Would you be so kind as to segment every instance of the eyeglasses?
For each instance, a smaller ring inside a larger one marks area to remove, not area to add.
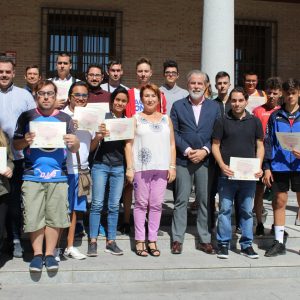
[[[67,65],[71,63],[68,62],[57,62],[58,65],[63,65],[61,64]]]
[[[55,96],[55,92],[53,91],[46,91],[48,92],[42,91],[38,91],[37,94],[38,96],[43,97],[47,96],[48,97],[53,97]]]
[[[172,71],[167,71],[166,70],[165,75],[170,76],[177,76],[178,74],[178,73],[174,71],[170,72]]]
[[[88,94],[74,93],[75,94],[71,94],[75,99],[76,100],[81,100],[79,99],[87,100],[88,98]]]
[[[98,74],[88,73],[87,76],[93,78],[94,77],[98,78],[102,77],[102,74]]]

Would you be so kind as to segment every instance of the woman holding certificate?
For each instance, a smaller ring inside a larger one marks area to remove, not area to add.
[[[116,232],[118,220],[119,204],[123,189],[124,181],[124,167],[125,163],[124,150],[125,140],[118,140],[108,141],[105,139],[102,140],[97,149],[95,155],[91,174],[93,182],[92,191],[92,201],[89,220],[90,226],[89,230],[90,238],[90,242],[88,246],[88,251],[87,255],[91,257],[97,256],[97,240],[101,215],[104,205],[106,185],[109,185],[108,194],[107,239],[105,251],[114,255],[122,255],[123,251],[118,247],[115,241],[116,237]],[[128,93],[126,89],[122,87],[118,87],[111,95],[110,112],[106,114],[106,119],[124,118],[125,109],[128,102]],[[101,126],[101,134],[107,138],[109,137],[109,132],[103,123]]]
[[[141,88],[140,94],[142,103],[144,107],[142,112],[135,115],[135,138],[126,142],[125,152],[127,165],[126,176],[129,182],[133,182],[135,198],[134,217],[136,246],[135,251],[138,256],[147,257],[148,253],[153,256],[157,257],[161,254],[156,245],[158,231],[160,223],[162,208],[167,182],[172,182],[176,176],[176,155],[174,135],[172,122],[168,116],[156,111],[160,101],[161,93],[157,86],[152,84],[147,84]],[[147,248],[145,242],[145,223],[147,211],[148,213],[148,243]]]

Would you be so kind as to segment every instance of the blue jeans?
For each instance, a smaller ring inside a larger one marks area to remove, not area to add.
[[[241,249],[245,249],[251,245],[253,240],[253,219],[252,212],[254,193],[255,195],[256,181],[250,181],[230,180],[225,177],[219,177],[218,189],[220,201],[220,209],[218,217],[217,234],[218,245],[225,245],[229,248],[229,244],[232,237],[231,216],[233,201],[235,200],[237,203],[239,212],[242,235],[239,241]]]
[[[90,223],[89,228],[90,238],[97,238],[99,230],[100,218],[104,205],[105,197],[105,193],[106,185],[109,184],[108,199],[108,215],[107,220],[108,228],[107,227],[108,234],[108,240],[116,240],[116,232],[118,220],[119,209],[119,205],[123,189],[124,181],[124,166],[110,166],[103,164],[95,163],[92,168],[91,173],[93,182],[92,189],[92,200],[89,221]]]

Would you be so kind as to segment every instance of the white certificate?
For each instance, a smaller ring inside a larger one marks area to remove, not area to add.
[[[276,131],[276,135],[279,142],[281,146],[284,150],[292,151],[293,149],[300,150],[300,132],[291,133],[277,132]]]
[[[105,137],[104,139],[105,141],[126,140],[133,139],[134,137],[134,119],[132,118],[117,118],[113,119],[105,119],[106,129],[110,131],[110,133],[109,137]]]
[[[251,114],[255,108],[260,106],[266,103],[266,99],[265,97],[255,96],[249,96],[248,103],[246,107],[247,111],[248,110]]]
[[[78,129],[80,130],[84,130],[97,132],[98,130],[99,125],[104,122],[106,111],[100,108],[90,107],[80,107],[76,106],[74,112],[74,116],[73,118],[78,121]]]
[[[0,172],[5,172],[7,168],[7,148],[5,147],[0,147]]]
[[[234,157],[230,157],[230,169],[234,172],[234,176],[233,177],[229,177],[229,179],[236,180],[246,180],[257,181],[260,179],[255,177],[255,173],[258,173],[260,170],[260,159],[258,158],[246,158]]]
[[[71,87],[64,82],[56,81],[55,80],[55,84],[57,87],[57,96],[56,96],[58,100],[61,100],[62,99],[66,101],[68,99],[68,95],[69,87]]]
[[[110,113],[109,103],[87,103],[86,107],[93,108],[98,108],[108,113],[109,111]]]
[[[35,137],[33,142],[30,146],[30,148],[65,148],[66,146],[64,142],[63,137],[66,133],[66,122],[46,122],[31,121],[29,124],[30,132],[35,132]]]

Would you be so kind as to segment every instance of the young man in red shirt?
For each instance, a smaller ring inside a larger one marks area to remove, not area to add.
[[[255,116],[261,121],[263,128],[264,134],[266,133],[266,129],[269,118],[272,113],[276,110],[280,108],[279,104],[280,98],[282,95],[282,83],[280,77],[274,77],[268,79],[266,83],[266,89],[267,101],[265,104],[254,109],[253,114]],[[258,236],[264,236],[264,227],[262,222],[263,202],[263,198],[265,187],[263,183],[259,181],[256,186],[256,190],[254,202],[254,210],[256,215],[257,223],[255,235]]]

